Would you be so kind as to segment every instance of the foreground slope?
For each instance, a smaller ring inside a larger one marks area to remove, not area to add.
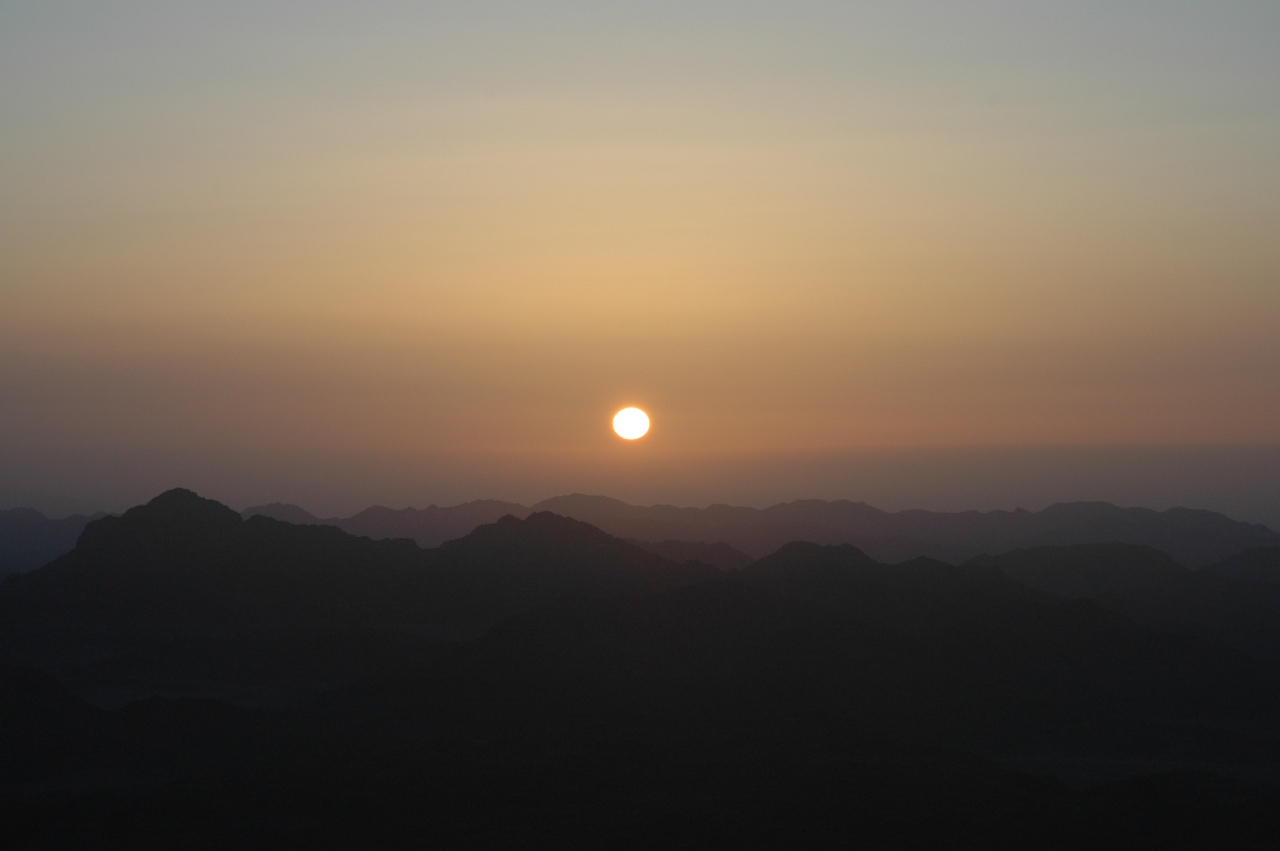
[[[1276,791],[1195,772],[1169,772],[1080,789],[1018,772],[954,749],[916,746],[869,735],[855,725],[834,726],[813,714],[764,718],[741,712],[684,715],[676,727],[661,723],[661,712],[633,706],[628,715],[530,737],[515,729],[492,739],[475,735],[487,722],[455,725],[436,739],[406,738],[349,713],[338,727],[324,730],[297,713],[253,713],[205,702],[152,700],[109,712],[90,707],[34,672],[0,669],[0,717],[44,717],[44,723],[17,730],[7,723],[0,733],[0,847],[33,848],[309,847],[318,848],[488,847],[760,847],[1211,848],[1272,848],[1280,823]],[[537,705],[552,690],[544,688],[521,706]],[[558,702],[567,706],[582,695],[577,690]]]
[[[40,716],[46,721],[19,731],[7,722],[0,730],[0,847],[86,849],[204,847],[267,848],[544,847],[597,848],[709,847],[1054,848],[1266,848],[1277,835],[1280,798],[1271,790],[1192,772],[1167,773],[1078,790],[1044,777],[1029,776],[952,749],[918,747],[797,720],[742,724],[740,717],[696,719],[672,731],[643,723],[559,737],[552,748],[515,735],[486,741],[457,728],[455,735],[429,742],[360,729],[357,717],[335,731],[321,731],[293,715],[247,712],[207,702],[153,700],[107,712],[88,706],[35,672],[0,668],[0,719]]]

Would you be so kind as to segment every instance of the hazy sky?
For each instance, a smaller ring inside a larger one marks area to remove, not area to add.
[[[287,498],[320,510],[591,490],[642,500],[745,502],[809,495],[981,508],[1083,497],[1218,506],[1280,520],[1280,4],[1261,2],[785,2],[771,3],[75,2],[0,0],[0,504],[118,508],[180,483],[236,504]],[[654,431],[626,446],[608,431],[612,412],[629,403],[650,411]]]

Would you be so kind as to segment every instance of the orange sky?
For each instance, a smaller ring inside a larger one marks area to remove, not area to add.
[[[657,463],[644,493],[690,494],[679,472],[716,459],[1012,447],[1276,447],[1280,435],[1280,11],[1268,4],[886,4],[547,4],[535,12],[512,3],[311,5],[14,3],[0,9],[0,469],[13,481],[39,481],[35,457],[164,458],[178,477],[183,459],[218,457],[249,481],[261,458],[296,453],[421,465],[419,501],[468,498],[467,469],[496,496],[527,494],[537,476],[586,487],[595,471]],[[113,491],[102,480],[50,468],[63,485],[12,485],[0,502]],[[613,411],[629,403],[649,409],[655,428],[642,445],[620,446],[607,429]],[[338,475],[317,498],[337,502],[357,484]],[[751,496],[721,470],[726,500]],[[422,458],[447,459],[447,484]]]

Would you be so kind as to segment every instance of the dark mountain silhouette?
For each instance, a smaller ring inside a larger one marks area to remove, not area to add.
[[[861,621],[900,630],[931,629],[954,623],[988,621],[1015,610],[1040,610],[1047,598],[1006,576],[997,569],[979,565],[955,566],[927,558],[914,559],[897,565],[881,565],[851,545],[826,546],[796,541],[746,568],[742,575],[750,584],[857,617]]]
[[[717,505],[703,509],[666,506],[637,507],[609,498],[576,494],[547,500],[532,508],[495,500],[480,500],[456,506],[396,509],[374,506],[348,518],[319,518],[297,505],[274,503],[245,509],[242,517],[262,516],[298,525],[331,525],[355,535],[377,539],[410,538],[426,549],[469,534],[473,529],[508,515],[524,518],[537,509],[581,520],[676,562],[699,561],[726,569],[741,566],[794,540],[858,546],[880,561],[892,563],[923,556],[955,563],[1017,548],[1095,543],[1129,543],[1149,546],[1171,554],[1179,564],[1200,568],[1256,548],[1280,547],[1280,535],[1263,526],[1238,522],[1213,512],[1176,509],[1160,512],[1137,508],[1123,509],[1104,503],[1060,504],[1041,511],[937,513],[924,511],[884,512],[861,503],[808,500],[761,509]],[[71,550],[84,524],[102,515],[48,520],[28,508],[0,512],[0,574],[31,570]]]
[[[458,611],[473,612],[477,620],[465,628],[475,631],[517,609],[533,607],[564,593],[609,595],[697,579],[707,568],[680,567],[578,521],[538,512],[523,520],[507,516],[433,550],[423,550],[410,540],[375,540],[354,536],[330,526],[299,526],[256,516],[246,520],[221,504],[181,489],[170,491],[120,517],[106,517],[87,525],[75,550],[42,569],[6,581],[0,603],[9,619],[81,625],[98,623],[145,632],[198,635],[267,628],[309,629],[334,624],[426,628],[441,618],[460,623]]]
[[[401,599],[423,564],[421,552],[411,541],[364,541],[328,527],[302,527],[259,518],[245,522],[232,509],[184,490],[172,490],[118,517],[105,517],[86,526],[74,550],[38,571],[7,579],[0,598],[6,617],[76,627],[101,625],[111,630],[127,628],[140,633],[200,635],[281,625],[300,628],[342,621],[345,617],[395,619],[398,613],[366,608],[385,605],[386,591]]]
[[[1003,555],[973,560],[969,565],[997,568],[1019,583],[1067,598],[1093,600],[1141,625],[1164,631],[1192,634],[1216,643],[1234,646],[1272,665],[1280,663],[1280,586],[1257,581],[1259,572],[1266,573],[1268,551],[1198,571],[1185,570],[1165,554],[1147,547],[1097,544],[1068,547],[1051,547],[1012,551]]]
[[[310,709],[328,730],[353,723],[398,740],[459,739],[493,744],[483,749],[498,763],[514,754],[558,754],[534,770],[538,783],[555,783],[559,757],[570,760],[575,803],[587,788],[606,789],[626,801],[596,804],[608,813],[640,806],[660,826],[688,811],[716,840],[791,846],[803,824],[822,842],[866,841],[867,830],[891,847],[974,836],[1014,847],[1076,847],[1076,841],[1139,842],[1168,834],[1171,799],[1149,787],[1134,797],[1113,787],[1090,802],[1059,787],[1001,772],[982,760],[965,761],[957,746],[999,754],[1004,758],[1058,756],[1064,764],[1144,764],[1151,769],[1234,762],[1275,765],[1273,701],[1232,658],[1198,644],[1153,635],[1091,604],[1054,603],[990,571],[970,571],[948,580],[971,600],[966,613],[939,612],[930,577],[945,566],[924,564],[903,582],[850,549],[793,548],[751,576],[735,576],[646,596],[558,604],[512,618],[414,678],[347,690]],[[1242,828],[1270,835],[1257,810],[1235,825],[1191,826],[1183,840],[1203,848]],[[1127,806],[1147,837],[1100,833],[1097,806]],[[1229,726],[1243,716],[1272,732],[1240,738]],[[1201,788],[1190,796],[1211,810],[1217,797]],[[983,832],[995,823],[1018,841]],[[1223,789],[1242,803],[1257,792]],[[883,614],[887,605],[906,617],[902,622]]]
[[[134,703],[121,711],[107,712],[78,698],[48,675],[28,668],[0,667],[0,750],[4,779],[0,785],[14,787],[74,775],[86,779],[119,783],[119,774],[149,779],[205,771],[219,762],[252,760],[256,749],[264,747],[265,715],[210,701],[167,701],[156,699]]]
[[[714,566],[724,570],[744,568],[754,560],[749,556],[723,542],[707,543],[670,540],[654,543],[629,538],[628,542],[678,564],[697,562]]]
[[[247,520],[255,516],[263,516],[268,518],[298,525],[337,525],[331,520],[322,520],[299,506],[286,503],[275,502],[269,504],[247,508],[241,512],[242,518]],[[381,535],[375,537],[410,537],[402,535]]]
[[[76,515],[58,519],[50,519],[34,509],[19,508],[0,511],[0,576],[28,571],[44,565],[73,548],[80,533],[86,524],[105,515],[98,513],[90,516]]]
[[[1280,621],[1280,590],[1254,580],[1189,570],[1150,548],[1114,544],[1024,549],[955,566],[929,557],[884,565],[854,546],[791,542],[747,566],[726,571],[697,561],[678,564],[578,521],[545,512],[502,518],[428,551],[407,540],[371,540],[331,527],[249,517],[181,489],[86,528],[73,552],[0,588],[0,796],[0,847],[535,847],[981,847],[998,848],[1276,847],[1280,830],[1280,662],[1264,624]]]
[[[365,726],[405,737],[430,738],[457,729],[474,738],[544,741],[547,748],[577,736],[711,736],[741,729],[778,737],[854,738],[972,749],[1014,761],[1052,756],[1104,766],[1143,760],[1157,767],[1247,764],[1277,766],[1276,677],[1208,643],[1154,634],[1092,603],[1048,601],[996,573],[977,571],[949,579],[950,592],[938,593],[931,564],[900,581],[881,565],[841,565],[824,553],[815,562],[792,553],[787,567],[637,597],[561,603],[509,619],[424,673],[395,683],[349,690],[325,705],[333,725],[373,707]],[[939,604],[953,591],[967,598],[956,611]],[[1238,732],[1241,723],[1253,725],[1254,735]]]
[[[1280,585],[1280,547],[1267,547],[1248,551],[1231,557],[1204,570],[1207,575],[1219,576],[1237,581],[1259,582],[1274,585]]]
[[[704,509],[660,505],[641,507],[606,497],[575,494],[542,501],[531,509],[512,503],[484,500],[446,508],[409,509],[370,508],[350,518],[317,519],[300,507],[278,503],[245,510],[246,517],[258,514],[293,523],[316,523],[336,526],[354,534],[377,538],[410,537],[426,548],[467,534],[474,528],[508,514],[523,518],[533,511],[546,511],[583,521],[676,561],[699,560],[725,568],[737,566],[742,560],[727,550],[697,549],[720,544],[758,559],[797,539],[822,544],[853,544],[881,562],[893,563],[924,556],[958,564],[979,555],[1003,553],[1016,548],[1101,543],[1124,543],[1148,546],[1168,553],[1183,566],[1199,568],[1258,547],[1280,547],[1280,535],[1264,526],[1239,522],[1213,512],[1177,508],[1162,512],[1097,502],[1058,504],[1039,512],[1011,511],[945,513],[916,510],[889,513],[858,502],[803,500],[762,509],[716,505]]]
[[[805,500],[759,509],[714,505],[704,509],[664,506],[638,507],[605,497],[576,494],[540,502],[533,508],[579,519],[620,537],[643,540],[722,541],[754,557],[762,557],[791,541],[800,540],[823,544],[853,544],[878,560],[891,563],[922,556],[958,563],[983,554],[997,554],[1016,548],[1097,543],[1129,543],[1149,546],[1164,551],[1186,567],[1201,567],[1256,547],[1280,545],[1280,535],[1264,526],[1239,522],[1213,512],[1177,508],[1162,512],[1139,508],[1121,508],[1101,502],[1058,504],[1037,512],[1009,511],[945,513],[914,510],[889,513],[858,502]]]
[[[409,538],[426,548],[433,548],[448,540],[464,537],[478,526],[494,522],[508,515],[522,519],[531,513],[530,509],[522,505],[494,500],[478,500],[456,506],[395,509],[378,506],[371,507],[351,517],[320,519],[296,505],[276,503],[248,508],[241,515],[247,519],[259,515],[289,523],[335,526],[351,534],[373,538]]]
[[[372,507],[342,521],[339,527],[353,534],[375,537],[410,537],[424,547],[434,547],[446,541],[463,537],[480,525],[492,523],[505,516],[512,516],[523,519],[531,513],[529,509],[519,505],[495,500],[478,500],[469,503],[443,508],[435,506],[417,510],[411,508],[399,510],[380,507]]]
[[[501,618],[567,595],[610,595],[656,589],[702,579],[716,572],[706,565],[679,566],[576,521],[541,512],[522,521],[509,516],[435,550],[421,550],[413,541],[361,539],[329,526],[299,526],[256,516],[246,521],[229,508],[185,490],[173,490],[118,517],[106,517],[87,525],[74,551],[29,574],[9,577],[0,587],[0,634],[8,660],[52,666],[87,683],[123,666],[145,682],[181,680],[173,649],[202,660],[202,674],[252,672],[269,681],[272,667],[306,671],[308,681],[342,680],[380,651],[398,662],[431,651],[432,641],[475,636]],[[297,686],[288,677],[274,685]]]

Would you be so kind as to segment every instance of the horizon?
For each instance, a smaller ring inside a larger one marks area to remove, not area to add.
[[[1278,528],[1279,524],[1255,517],[1241,516],[1222,509],[1174,502],[1160,506],[1092,498],[1050,500],[1045,502],[981,508],[955,506],[934,508],[917,505],[888,506],[863,499],[837,496],[817,497],[803,496],[753,503],[716,501],[693,504],[658,500],[650,502],[623,499],[606,493],[583,491],[565,491],[534,499],[506,499],[490,496],[481,496],[454,501],[401,504],[375,501],[363,503],[357,507],[328,511],[285,499],[267,499],[242,503],[229,501],[185,485],[174,485],[122,505],[110,508],[101,507],[61,512],[47,510],[35,505],[0,505],[0,510],[35,509],[51,520],[77,515],[82,516],[101,512],[117,516],[130,508],[145,504],[171,490],[185,490],[221,503],[241,514],[252,509],[276,506],[299,508],[318,519],[346,519],[369,509],[382,508],[394,511],[418,511],[429,508],[447,509],[483,502],[502,502],[530,509],[553,500],[576,497],[607,500],[638,508],[672,507],[702,510],[718,506],[762,510],[770,507],[808,501],[827,502],[849,502],[892,514],[908,511],[921,511],[944,514],[975,512],[983,514],[1024,511],[1035,514],[1058,505],[1100,504],[1125,509],[1144,509],[1160,512],[1176,509],[1211,511],[1237,521]]]

